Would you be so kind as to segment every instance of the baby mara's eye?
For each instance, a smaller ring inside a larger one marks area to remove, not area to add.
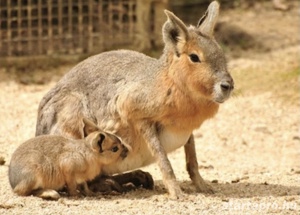
[[[198,56],[199,55],[194,54],[190,54],[189,56],[192,62],[196,63],[200,63],[201,62]]]
[[[119,150],[118,146],[116,146],[112,148],[111,151],[113,152],[117,152]]]

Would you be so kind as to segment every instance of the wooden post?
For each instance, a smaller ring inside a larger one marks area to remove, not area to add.
[[[47,1],[48,13],[48,18],[47,16],[48,24],[48,47],[47,54],[50,55],[53,53],[53,36],[52,19],[52,1]]]
[[[73,48],[71,43],[72,41],[72,0],[68,0],[68,35],[66,35],[67,37],[67,41],[68,41],[67,45],[68,53],[71,54],[72,52],[71,48],[72,50]]]
[[[153,19],[149,21],[153,23],[153,28],[151,34],[150,32],[152,42],[151,43],[155,46],[163,46],[162,33],[162,27],[165,22],[166,22],[167,18],[164,12],[163,11],[168,8],[168,0],[164,0],[160,1],[159,0],[155,0],[152,5],[154,13],[153,15]]]
[[[103,17],[103,2],[101,1],[100,0],[97,4],[97,14],[96,14],[98,18],[97,29],[98,29],[97,33],[98,37],[97,40],[98,38],[97,44],[99,45],[96,47],[98,52],[100,50],[103,48],[104,43],[102,38],[103,38],[104,31],[105,32],[107,32],[103,30],[106,29],[105,22],[104,24]]]
[[[78,5],[78,35],[76,35],[78,38],[78,44],[76,48],[76,52],[82,53],[83,47],[83,7],[82,0],[79,0]]]
[[[42,43],[43,45],[42,41],[43,37],[42,34],[43,30],[42,25],[42,0],[38,0],[37,11],[38,9],[38,42],[37,46],[38,54],[44,54],[43,52]]]
[[[12,42],[12,37],[11,26],[12,22],[11,15],[11,1],[7,1],[7,43],[8,53],[7,51],[8,56],[11,56],[12,54],[12,46],[11,48]]]
[[[150,39],[149,35],[150,31],[149,32],[150,26],[149,22],[150,18],[150,9],[152,0],[147,0],[143,1],[137,1],[136,12],[137,19],[136,26],[136,32],[134,44],[137,49],[140,50],[150,49],[151,46]]]
[[[63,45],[62,41],[64,36],[63,33],[63,24],[62,20],[63,20],[62,12],[63,4],[62,5],[63,0],[59,0],[58,3],[58,39],[59,43],[58,46],[61,50],[62,49],[62,45]]]
[[[93,49],[93,16],[92,18],[93,12],[93,0],[89,0],[88,3],[88,36],[89,34],[88,39],[88,53],[91,53]]]
[[[21,39],[22,41],[22,31],[23,27],[21,26],[22,20],[21,11],[22,5],[22,1],[20,0],[18,0],[18,8],[17,12],[18,10],[17,24],[18,28],[17,26],[17,52],[21,52],[22,48]],[[11,41],[10,42],[12,45]]]
[[[28,46],[26,47],[27,49],[27,55],[32,55],[33,53],[33,45],[32,28],[32,21],[31,23],[32,19],[31,14],[32,5],[31,0],[28,0],[27,11],[28,18],[27,16],[28,30],[27,28],[28,33],[27,42]]]

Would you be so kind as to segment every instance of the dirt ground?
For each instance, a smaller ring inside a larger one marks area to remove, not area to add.
[[[142,169],[151,173],[155,181],[154,190],[137,189],[128,193],[117,195],[101,195],[94,197],[70,198],[64,197],[57,201],[48,201],[33,197],[19,197],[12,193],[7,177],[8,167],[12,153],[22,142],[34,136],[37,110],[39,102],[43,96],[55,83],[59,77],[55,76],[50,81],[43,85],[32,84],[28,85],[21,84],[6,73],[5,69],[0,68],[0,156],[6,162],[0,166],[0,214],[158,214],[300,214],[300,124],[299,65],[300,61],[299,14],[299,1],[291,1],[292,9],[286,12],[274,10],[270,3],[259,4],[251,8],[221,11],[220,22],[232,27],[251,36],[249,40],[253,39],[250,45],[230,50],[230,40],[225,48],[228,54],[230,69],[236,84],[235,92],[232,98],[221,106],[220,110],[215,118],[205,123],[200,129],[195,131],[199,170],[203,177],[215,190],[215,194],[206,194],[196,193],[185,169],[185,161],[183,149],[179,149],[169,156],[177,178],[186,195],[185,199],[178,201],[169,200],[163,184],[160,172],[156,164]],[[57,74],[61,71],[67,71],[72,66],[65,66],[58,69],[48,71]]]

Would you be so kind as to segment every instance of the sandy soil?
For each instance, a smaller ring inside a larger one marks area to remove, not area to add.
[[[215,190],[215,194],[200,194],[196,192],[190,181],[185,168],[185,161],[183,149],[179,149],[169,156],[177,178],[186,195],[185,199],[178,201],[169,200],[163,185],[160,172],[155,164],[142,169],[151,173],[155,181],[155,189],[150,191],[141,188],[121,195],[101,195],[94,197],[71,198],[65,197],[57,201],[48,201],[33,197],[18,197],[12,192],[8,182],[7,172],[11,155],[18,145],[34,136],[37,110],[38,104],[42,97],[55,83],[56,79],[44,85],[23,85],[6,76],[4,70],[0,69],[0,80],[6,79],[0,83],[0,155],[6,163],[0,166],[0,214],[154,214],[300,214],[300,145],[299,76],[299,2],[293,1],[294,8],[288,12],[274,11],[269,3],[248,11],[240,10],[222,11],[221,20],[237,26],[245,30],[268,48],[263,50],[249,49],[230,59],[229,67],[236,82],[236,92],[232,98],[222,106],[217,116],[203,125],[199,130],[195,131],[199,169],[203,177]],[[59,68],[66,71],[69,67]]]

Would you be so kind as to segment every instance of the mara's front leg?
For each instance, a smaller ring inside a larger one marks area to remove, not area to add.
[[[156,160],[156,162],[157,162],[163,177],[163,181],[169,193],[171,199],[178,199],[182,197],[183,195],[182,191],[177,181],[170,162],[168,159],[167,154],[159,140],[158,135],[155,124],[145,123],[144,122],[141,126],[141,132],[144,139]]]
[[[212,188],[207,184],[205,182],[201,176],[198,170],[198,165],[195,147],[194,137],[192,133],[187,143],[184,146],[186,158],[186,167],[190,177],[198,192],[209,193],[214,193]]]

